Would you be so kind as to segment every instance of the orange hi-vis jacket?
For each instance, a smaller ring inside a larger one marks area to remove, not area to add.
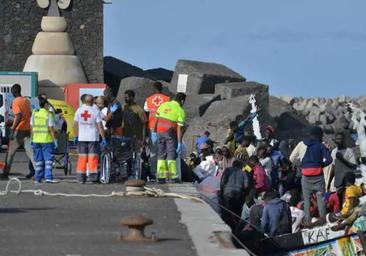
[[[146,112],[149,112],[148,128],[152,130],[154,127],[156,120],[156,112],[159,107],[162,103],[168,102],[170,100],[169,96],[167,96],[161,93],[156,93],[146,98],[146,100],[144,108]]]

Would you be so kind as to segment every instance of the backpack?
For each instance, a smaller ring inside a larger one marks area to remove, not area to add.
[[[283,201],[282,204],[283,204],[277,230],[275,235],[280,235],[290,233],[292,232],[292,220],[291,211],[289,207],[285,201]]]

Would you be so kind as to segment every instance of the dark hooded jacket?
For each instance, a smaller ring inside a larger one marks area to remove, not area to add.
[[[268,202],[264,207],[262,217],[262,223],[261,223],[263,231],[271,236],[276,236],[288,233],[291,233],[292,229],[292,220],[291,213],[290,209],[286,203],[286,202],[278,198],[275,198]]]

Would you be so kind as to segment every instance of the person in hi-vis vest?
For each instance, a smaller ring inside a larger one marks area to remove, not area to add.
[[[156,113],[156,121],[151,136],[152,142],[157,142],[157,175],[160,183],[165,183],[166,179],[169,178],[175,182],[179,182],[176,159],[181,152],[182,148],[182,141],[183,129],[185,121],[185,112],[182,107],[184,104],[186,97],[185,93],[177,93],[177,94],[174,100],[164,103],[159,107]]]
[[[54,128],[55,126],[53,114],[49,112],[49,104],[47,100],[39,96],[39,103],[40,109],[37,109],[32,112],[31,121],[31,137],[35,167],[35,182],[40,183],[44,178],[47,183],[57,183],[57,181],[53,179],[52,168],[53,168],[54,156],[55,149],[59,146],[55,136],[55,132]]]
[[[152,143],[151,139],[151,135],[155,125],[156,119],[156,112],[160,105],[170,100],[170,97],[162,93],[163,87],[162,83],[160,82],[155,82],[153,85],[155,91],[153,94],[146,98],[144,106],[144,109],[148,116],[149,142],[150,154],[150,171],[151,177],[149,178],[153,180],[156,178],[157,160],[157,147],[156,143]]]

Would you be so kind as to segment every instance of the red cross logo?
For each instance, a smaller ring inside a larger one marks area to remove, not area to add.
[[[84,121],[88,121],[88,119],[92,116],[87,112],[89,111],[85,110],[84,113],[81,114],[81,117],[84,118]]]
[[[163,100],[160,96],[156,96],[152,101],[153,104],[157,107],[159,107],[163,101]]]

